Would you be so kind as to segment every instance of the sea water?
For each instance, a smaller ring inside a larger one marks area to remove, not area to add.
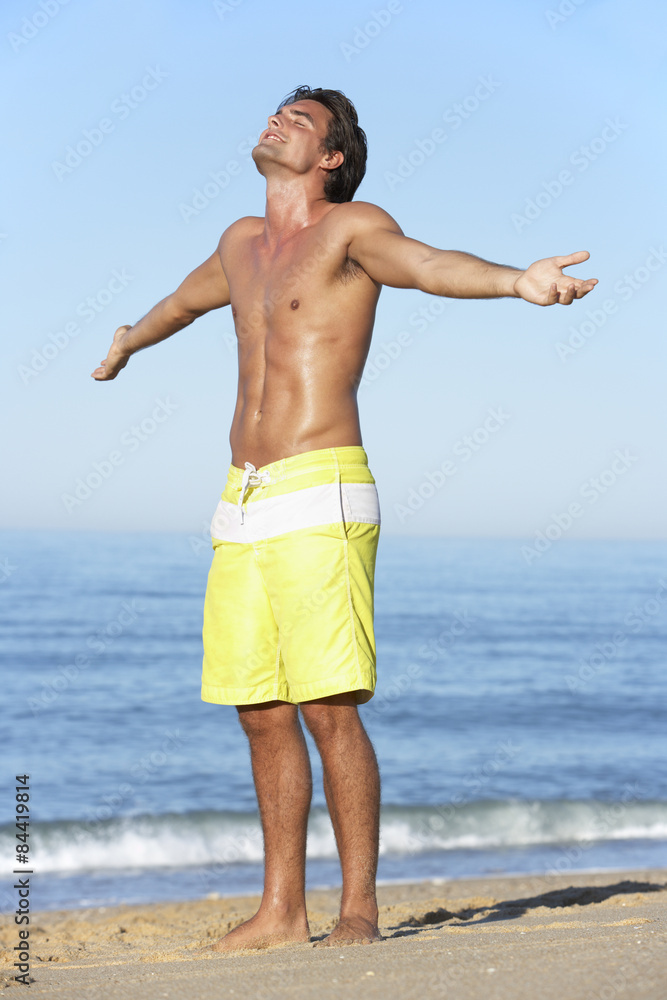
[[[377,691],[360,712],[381,763],[382,801],[379,881],[406,881],[510,873],[641,868],[667,865],[667,751],[664,674],[667,655],[667,542],[560,540],[541,554],[529,556],[522,540],[418,538],[381,536],[376,581]],[[14,854],[13,776],[30,774],[32,907],[41,909],[261,892],[262,841],[245,736],[234,708],[200,702],[202,605],[212,550],[202,538],[183,533],[0,533],[4,571],[0,633],[4,655],[2,739],[4,767],[2,858]],[[340,868],[322,789],[318,754],[309,736],[315,786],[309,830],[307,875],[309,887],[340,884]],[[16,908],[10,880],[0,895],[1,909]]]

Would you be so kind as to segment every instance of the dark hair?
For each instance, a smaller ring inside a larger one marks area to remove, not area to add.
[[[326,200],[339,203],[351,201],[365,174],[367,154],[367,142],[365,133],[358,124],[357,112],[351,101],[340,91],[300,86],[284,98],[277,110],[301,100],[311,100],[319,102],[331,113],[327,132],[322,145],[322,151],[330,152],[339,151],[343,153],[344,159],[342,164],[328,173],[324,188]]]

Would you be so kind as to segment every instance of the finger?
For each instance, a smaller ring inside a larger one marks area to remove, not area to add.
[[[576,285],[572,282],[566,289],[564,294],[561,298],[561,303],[565,305],[570,305],[574,299],[576,295]]]
[[[558,303],[558,292],[557,283],[555,282],[551,284],[547,298],[546,305],[552,305]]]
[[[587,251],[579,251],[568,255],[555,257],[555,262],[558,267],[562,268],[583,262],[590,257],[590,253]]]
[[[584,282],[577,290],[577,299],[582,297],[593,289],[598,282],[594,279]]]
[[[574,284],[570,284],[560,291],[559,299],[559,303],[565,305],[569,305],[573,300],[575,292],[575,288]]]

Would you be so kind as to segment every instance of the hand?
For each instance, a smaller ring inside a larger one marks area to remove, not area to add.
[[[127,364],[131,355],[124,351],[121,346],[123,338],[126,332],[131,329],[131,325],[125,325],[117,329],[110,349],[106,359],[102,361],[100,366],[90,375],[97,380],[113,380],[117,375]]]
[[[563,268],[586,261],[591,255],[586,251],[581,251],[565,256],[556,256],[539,260],[530,265],[514,282],[514,291],[518,296],[529,302],[544,306],[556,304],[570,305],[575,298],[580,299],[594,288],[598,281],[597,279],[575,279],[562,273]]]

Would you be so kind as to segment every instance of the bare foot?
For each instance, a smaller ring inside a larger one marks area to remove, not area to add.
[[[309,925],[305,913],[292,918],[289,916],[258,912],[254,916],[230,931],[214,944],[210,950],[218,952],[225,952],[243,949],[261,949],[288,943],[301,943],[310,941]]]
[[[362,917],[358,916],[341,918],[331,933],[321,941],[316,942],[315,946],[335,946],[351,944],[370,944],[383,939],[379,932],[377,923]]]

